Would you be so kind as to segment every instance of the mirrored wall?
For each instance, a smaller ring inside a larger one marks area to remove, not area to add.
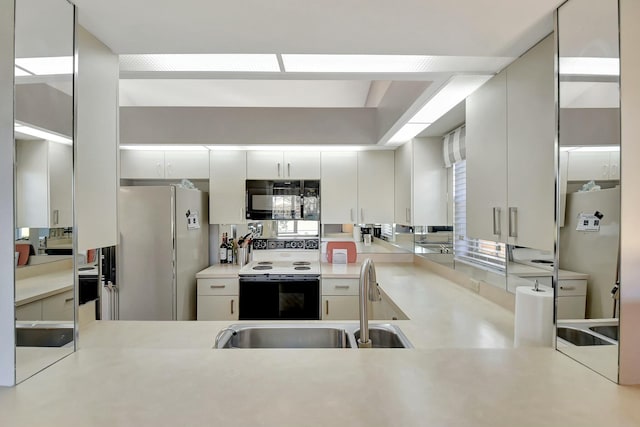
[[[17,0],[15,7],[15,163],[16,202],[15,207],[15,265],[16,363],[16,382],[20,382],[74,351],[75,297],[74,286],[75,278],[73,194],[74,149],[73,145],[74,123],[73,81],[74,75],[74,6],[65,0]]]
[[[559,267],[557,309],[557,349],[614,381],[618,380],[618,301],[620,242],[620,105],[618,0],[570,0],[559,8],[557,18],[558,49],[559,163],[559,188],[557,261]],[[585,276],[573,281],[562,280],[565,270],[581,272]],[[582,304],[582,294],[586,303]]]

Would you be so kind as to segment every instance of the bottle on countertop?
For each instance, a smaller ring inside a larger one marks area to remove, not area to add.
[[[219,253],[220,263],[222,264],[226,264],[227,262],[227,235],[228,234],[224,233],[222,238],[222,242],[219,249]]]
[[[234,251],[234,240],[232,236],[228,241],[227,248],[227,263],[232,264],[234,263],[234,255],[233,257]]]

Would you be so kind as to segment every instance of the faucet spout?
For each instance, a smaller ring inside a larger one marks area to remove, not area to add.
[[[375,265],[371,259],[367,258],[363,263],[360,271],[359,288],[360,334],[358,341],[358,348],[372,348],[372,343],[369,338],[368,315],[368,301],[380,301],[381,298],[376,278]]]

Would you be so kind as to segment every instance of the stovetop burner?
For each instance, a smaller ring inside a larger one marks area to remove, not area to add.
[[[310,262],[306,261],[298,261],[291,263],[295,266],[306,266],[310,265]]]
[[[297,266],[293,268],[296,270],[308,270],[312,269],[308,266]]]
[[[271,270],[273,267],[269,265],[258,265],[253,267],[253,270]]]
[[[257,263],[259,264],[257,265],[270,265],[274,264],[270,261],[262,261]]]
[[[553,261],[552,260],[538,259],[534,259],[530,261],[533,263],[543,264],[547,264],[552,265],[553,263]]]

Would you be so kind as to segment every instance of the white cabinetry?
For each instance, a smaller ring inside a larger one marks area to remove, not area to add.
[[[468,237],[494,241],[506,241],[506,232],[501,226],[506,209],[507,150],[506,95],[506,70],[491,79],[466,99],[466,171],[467,175],[466,190],[466,229]]]
[[[320,179],[320,152],[294,151],[281,152],[277,151],[249,151],[247,154],[247,179]]]
[[[545,250],[553,250],[554,222],[554,85],[553,38],[549,36],[503,71],[484,85],[467,99],[466,143],[467,149],[467,233],[469,237],[496,241]]]
[[[210,279],[197,279],[197,320],[238,320],[239,283],[238,278],[214,278]]]
[[[584,319],[586,311],[587,283],[587,279],[561,279],[558,281],[557,302],[557,317],[559,320],[570,319]],[[551,276],[540,276],[538,277],[525,277],[525,279],[535,283],[536,279],[539,284],[551,287],[552,283]]]
[[[208,152],[204,151],[175,151],[131,150],[121,150],[120,154],[121,162],[121,178],[128,179],[209,179],[209,161]]]
[[[210,155],[209,204],[209,223],[214,224],[245,224],[245,190],[246,168],[246,151],[211,151]]]
[[[74,295],[72,290],[64,292],[54,295],[16,307],[16,320],[23,321],[74,321]]]
[[[73,227],[72,201],[73,183],[72,179],[73,163],[72,146],[43,140],[18,140],[16,144],[16,188],[17,198],[16,227],[48,228]]]
[[[390,224],[394,222],[394,151],[360,151],[358,155],[358,212],[357,223],[373,223]]]
[[[209,179],[209,163],[208,152],[204,151],[167,151],[164,153],[165,159],[165,179]]]
[[[592,152],[584,151],[570,151],[568,154],[568,174],[567,178],[569,181],[612,180],[620,180],[620,170],[619,166],[620,156],[620,151],[614,151],[610,152],[604,151],[598,151]]]
[[[358,163],[357,152],[321,152],[321,219],[324,224],[347,224],[356,222],[358,193]]]
[[[359,315],[359,279],[322,278],[322,320],[351,320],[358,319]]]
[[[410,225],[444,225],[448,224],[447,215],[447,171],[444,165],[442,154],[442,140],[438,138],[419,138],[411,141],[396,149],[395,156],[395,223]]]

